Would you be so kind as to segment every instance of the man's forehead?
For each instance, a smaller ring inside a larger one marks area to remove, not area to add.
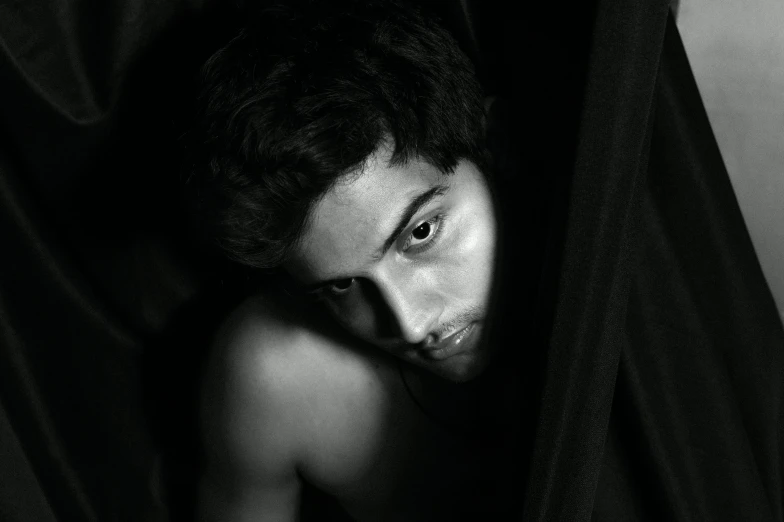
[[[437,168],[420,158],[414,158],[402,163],[391,163],[392,149],[386,145],[381,147],[365,161],[361,168],[353,172],[340,177],[324,197],[338,204],[354,204],[359,203],[372,205],[374,200],[390,197],[406,198],[415,192],[419,186],[436,183],[444,176]]]

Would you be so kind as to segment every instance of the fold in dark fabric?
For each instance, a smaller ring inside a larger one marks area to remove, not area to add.
[[[557,274],[547,274],[547,283],[558,282],[546,292],[557,296],[542,377],[542,398],[538,415],[525,504],[525,520],[587,520],[590,516],[602,462],[602,457],[628,312],[631,275],[636,271],[635,253],[640,230],[640,203],[647,171],[651,131],[655,112],[654,93],[667,12],[666,2],[634,6],[608,2],[598,4],[593,27],[573,171],[566,194],[555,194],[568,200],[555,206],[561,210],[563,240],[556,243],[562,255]]]
[[[5,521],[56,520],[61,521],[168,520],[160,479],[161,452],[154,439],[145,406],[142,356],[176,311],[195,291],[191,265],[183,262],[175,238],[168,236],[162,196],[174,182],[166,182],[156,141],[168,127],[170,86],[158,72],[146,55],[175,49],[170,35],[187,36],[188,21],[200,10],[198,5],[137,2],[104,2],[101,8],[81,2],[6,2],[0,5],[0,291],[0,464],[0,519]],[[191,34],[182,47],[197,50],[199,40]],[[180,70],[183,61],[167,56],[169,69]]]
[[[525,520],[742,520],[782,520],[782,402],[784,378],[784,337],[775,306],[757,261],[672,19],[666,24],[666,6],[650,7],[600,3],[595,20],[574,173],[571,181],[554,319],[549,344],[525,507]]]
[[[628,519],[631,512],[636,520],[782,520],[783,458],[784,337],[770,292],[760,269],[676,31],[666,31],[657,88],[649,166],[640,205],[637,244],[616,386],[594,514],[596,520]]]
[[[783,520],[784,332],[745,227],[666,2],[576,2],[570,5],[533,5],[519,15],[500,5],[458,0],[426,3],[441,15],[471,57],[488,92],[499,96],[493,142],[503,195],[507,297],[513,297],[499,321],[502,336],[515,350],[524,391],[526,431],[510,467],[510,501],[526,521]],[[192,479],[196,474],[192,408],[204,342],[232,302],[230,274],[217,271],[184,241],[176,208],[176,159],[168,155],[196,67],[230,29],[229,5],[111,0],[99,8],[71,0],[0,4],[0,517],[4,521],[180,521],[193,514]]]

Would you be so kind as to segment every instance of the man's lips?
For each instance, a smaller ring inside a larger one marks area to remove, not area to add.
[[[419,347],[418,351],[422,357],[433,360],[444,360],[462,351],[472,343],[480,328],[477,322],[473,322],[434,345]]]

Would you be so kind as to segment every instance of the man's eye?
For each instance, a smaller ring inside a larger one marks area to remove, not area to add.
[[[327,292],[333,295],[341,295],[347,293],[352,287],[354,283],[354,278],[350,278],[337,281],[329,285],[325,288]]]
[[[413,229],[410,235],[404,244],[403,249],[407,250],[412,247],[417,247],[431,242],[440,234],[443,223],[443,215],[437,215],[430,219],[423,222]]]

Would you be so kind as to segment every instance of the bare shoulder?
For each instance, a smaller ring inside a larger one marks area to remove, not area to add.
[[[383,359],[330,331],[320,328],[297,310],[268,296],[255,296],[241,304],[226,320],[216,335],[203,387],[202,406],[206,447],[213,449],[213,459],[226,460],[230,466],[281,474],[295,473],[351,442],[351,435],[372,429],[390,397],[388,383],[389,368]]]

